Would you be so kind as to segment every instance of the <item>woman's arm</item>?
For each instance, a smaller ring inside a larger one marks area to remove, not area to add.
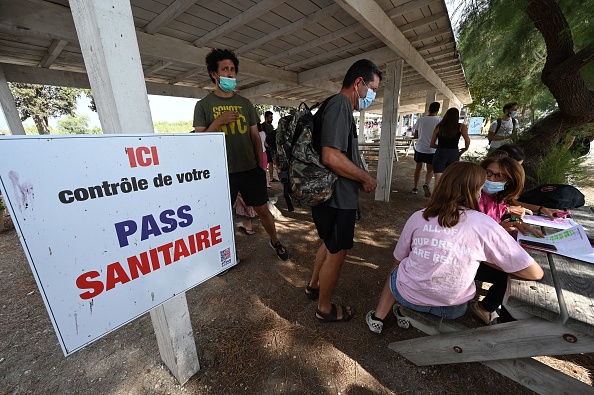
[[[526,268],[516,272],[510,273],[513,275],[522,279],[529,280],[541,280],[544,275],[543,271],[536,261],[533,261],[531,265]]]
[[[466,125],[465,124],[461,124],[461,128],[460,131],[464,139],[465,145],[465,147],[464,148],[460,150],[460,154],[464,153],[465,152],[469,149],[470,141],[470,139],[468,133],[468,129]]]

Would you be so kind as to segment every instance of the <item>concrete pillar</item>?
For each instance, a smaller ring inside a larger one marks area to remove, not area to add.
[[[129,0],[104,0],[100,1],[70,0],[69,2],[92,90],[97,106],[100,121],[104,133],[149,133],[154,131],[132,14]],[[151,311],[151,316],[161,357],[179,383],[183,384],[200,369],[185,293],[173,298]]]
[[[429,108],[430,104],[436,101],[436,96],[437,92],[435,89],[431,89],[427,91],[426,97],[425,110],[423,115],[427,115],[428,113]]]
[[[443,116],[445,113],[450,107],[450,100],[449,98],[445,98],[441,107],[441,115]]]
[[[384,98],[382,114],[382,131],[380,141],[379,159],[378,163],[377,178],[378,185],[375,194],[375,200],[389,202],[391,187],[392,170],[395,152],[395,142],[397,122],[399,115],[399,106],[403,65],[403,60],[389,62],[386,67]]]
[[[7,82],[2,66],[0,64],[0,105],[2,108],[4,114],[10,131],[12,135],[25,135],[25,131],[18,112],[14,99]]]

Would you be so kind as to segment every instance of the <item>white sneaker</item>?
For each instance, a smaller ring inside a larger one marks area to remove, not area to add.
[[[380,334],[382,332],[383,326],[383,321],[381,321],[372,317],[375,313],[375,310],[371,310],[366,314],[366,318],[365,319],[370,331]]]
[[[397,323],[400,328],[407,329],[410,327],[410,323],[409,319],[402,314],[401,313],[399,309],[400,305],[395,303],[392,309],[392,310],[397,319]]]

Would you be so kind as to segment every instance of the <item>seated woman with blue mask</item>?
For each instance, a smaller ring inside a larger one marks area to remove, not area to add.
[[[525,174],[521,165],[515,160],[506,156],[491,156],[482,161],[479,165],[485,170],[487,178],[481,192],[479,203],[480,211],[493,219],[509,232],[511,236],[515,238],[518,231],[524,234],[531,233],[540,237],[543,235],[537,230],[525,223],[518,217],[509,211],[511,207],[515,205],[515,200],[523,190],[525,178]],[[481,263],[475,279],[493,284],[484,299],[480,302],[470,304],[470,310],[484,322],[488,324],[492,323],[497,316],[494,312],[502,304],[507,288],[508,274],[485,264]],[[506,322],[514,319],[502,309],[501,321]]]

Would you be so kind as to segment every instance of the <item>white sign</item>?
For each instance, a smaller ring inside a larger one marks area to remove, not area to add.
[[[484,118],[482,117],[471,117],[470,120],[469,124],[468,133],[472,135],[475,134],[481,134],[482,130],[482,127]]]
[[[0,138],[0,186],[65,356],[235,264],[235,249],[224,136],[221,132],[177,135],[21,136]]]

